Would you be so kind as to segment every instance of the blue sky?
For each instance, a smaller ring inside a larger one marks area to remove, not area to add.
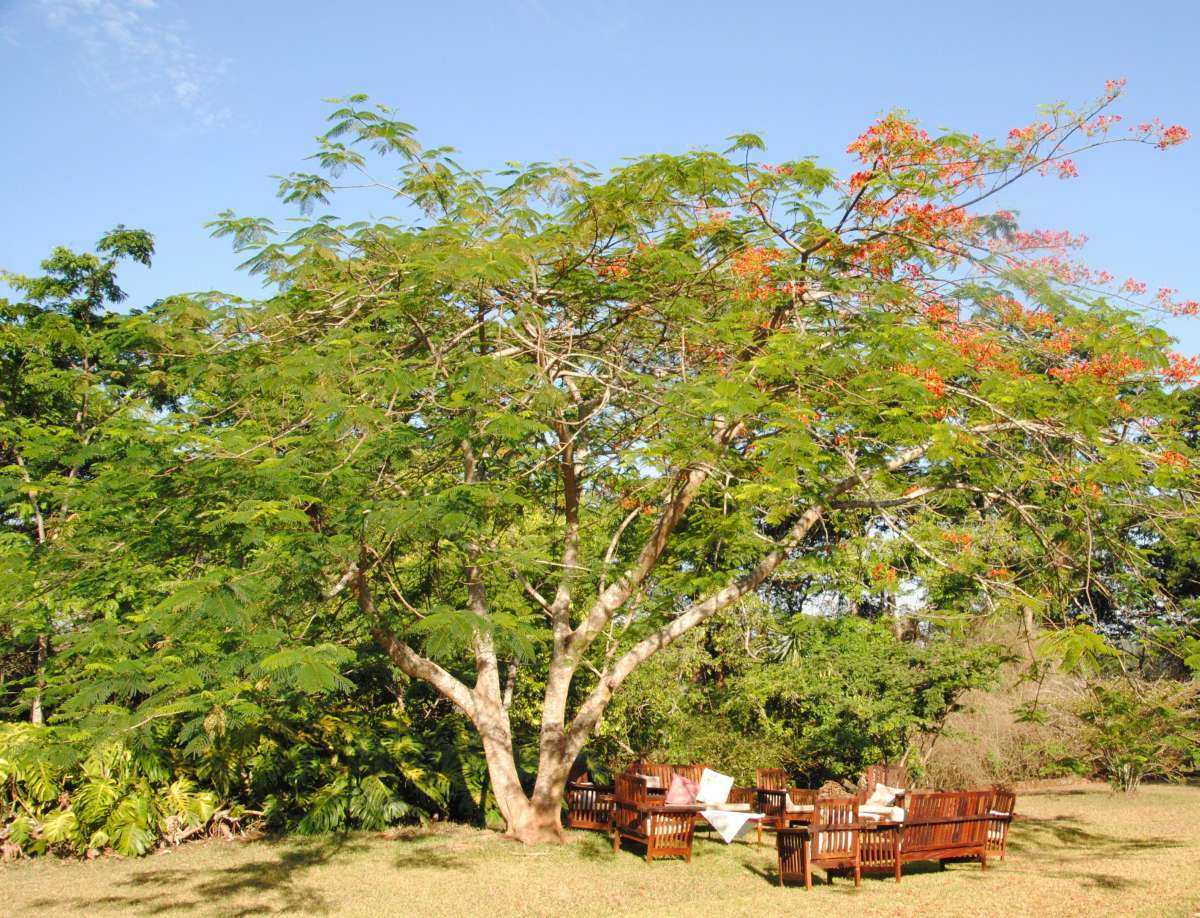
[[[327,110],[321,98],[365,91],[420,127],[423,142],[457,146],[472,167],[498,167],[506,160],[580,159],[605,167],[630,154],[721,146],[727,135],[752,129],[766,136],[774,160],[814,155],[834,167],[847,163],[845,147],[877,114],[897,106],[911,110],[927,125],[997,135],[1029,120],[1040,102],[1090,100],[1115,76],[1130,80],[1119,110],[1133,120],[1155,115],[1200,131],[1200,82],[1196,69],[1200,4],[1183,0],[1059,2],[781,3],[717,4],[615,0],[588,4],[525,0],[517,2],[185,2],[181,0],[0,0],[0,74],[7,128],[0,152],[3,181],[0,266],[27,272],[57,243],[84,249],[116,222],[154,231],[159,251],[152,271],[132,266],[122,276],[134,306],[180,291],[215,289],[255,296],[261,286],[235,270],[237,260],[224,241],[210,239],[202,224],[222,209],[279,216],[271,176],[300,168]],[[1024,225],[1085,232],[1091,241],[1084,254],[1093,265],[1200,299],[1196,232],[1200,139],[1165,153],[1131,145],[1098,151],[1079,160],[1080,179],[1032,179],[997,203],[1021,211]],[[336,200],[333,210],[345,219],[390,213],[390,200],[361,196]],[[1187,352],[1200,352],[1200,319],[1170,325]]]

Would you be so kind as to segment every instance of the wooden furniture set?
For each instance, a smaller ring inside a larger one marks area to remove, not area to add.
[[[977,859],[985,870],[989,850],[1002,852],[1005,838],[990,838],[993,823],[1001,826],[1005,837],[1015,798],[1009,791],[970,791],[964,792],[906,793],[904,822],[858,820],[858,798],[846,797],[836,814],[829,805],[838,801],[818,800],[816,818],[808,826],[780,829],[777,835],[780,883],[802,880],[811,889],[811,867],[825,867],[831,883],[833,871],[852,868],[857,881],[861,872],[889,872],[900,882],[904,864],[935,860],[941,862]],[[853,804],[854,818],[849,825],[844,814]],[[853,842],[847,839],[846,832],[858,836]],[[853,856],[853,865],[846,863]]]
[[[730,791],[729,802],[752,805],[765,816],[759,824],[759,845],[763,826],[775,830],[780,883],[801,882],[811,889],[813,867],[824,868],[830,883],[835,872],[853,875],[857,887],[863,872],[887,872],[900,882],[904,864],[922,861],[978,860],[985,870],[989,854],[1004,857],[1016,797],[1010,789],[960,792],[908,792],[908,774],[901,766],[873,766],[862,776],[857,795],[822,797],[814,790],[791,787],[788,775],[782,769],[758,769],[755,789],[735,787]],[[645,846],[647,863],[658,857],[677,856],[689,861],[700,804],[671,806],[664,801],[676,773],[698,784],[705,767],[701,764],[666,764],[641,761],[632,763],[610,789],[592,784],[585,773],[567,785],[568,824],[572,827],[612,832],[614,851],[627,841]],[[903,821],[867,818],[859,809],[879,784],[903,790]]]

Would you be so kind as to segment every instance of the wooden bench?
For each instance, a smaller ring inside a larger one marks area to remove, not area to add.
[[[864,833],[861,854],[862,870],[892,872],[899,883],[904,864],[922,861],[979,860],[985,870],[988,851],[988,831],[994,794],[990,791],[932,793],[920,792],[906,795],[904,820],[902,824],[882,822]]]

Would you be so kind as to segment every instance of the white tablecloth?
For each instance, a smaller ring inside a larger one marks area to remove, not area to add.
[[[756,822],[764,818],[764,814],[740,811],[712,810],[705,809],[700,812],[700,816],[708,822],[717,832],[726,844],[730,843],[737,837],[752,828]]]

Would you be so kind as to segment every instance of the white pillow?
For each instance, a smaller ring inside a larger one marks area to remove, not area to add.
[[[726,802],[734,782],[734,778],[705,768],[702,773],[698,787],[696,798],[698,803],[705,803],[722,804]]]
[[[885,785],[877,784],[866,802],[867,805],[883,807],[887,807],[891,806],[895,798],[890,788]]]

